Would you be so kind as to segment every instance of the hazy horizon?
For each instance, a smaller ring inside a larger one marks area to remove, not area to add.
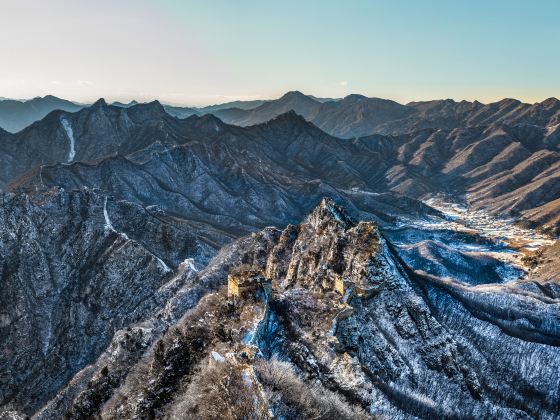
[[[202,108],[207,106],[218,105],[231,102],[239,101],[244,101],[259,100],[268,101],[280,99],[284,95],[289,92],[298,91],[307,96],[311,96],[320,99],[326,99],[339,100],[345,97],[337,97],[327,98],[321,97],[312,93],[308,93],[298,89],[294,90],[285,92],[276,97],[267,97],[251,99],[230,99],[225,101],[198,105],[186,103],[174,103],[161,100],[155,97],[144,101],[133,98],[123,100],[100,96],[90,101],[80,101],[58,96],[53,94],[40,95],[28,98],[12,98],[0,96],[0,100],[14,100],[24,102],[39,98],[44,98],[48,96],[53,96],[61,99],[70,101],[80,105],[91,105],[97,101],[103,99],[110,104],[117,102],[127,104],[134,101],[138,103],[145,103],[157,101],[164,105],[183,107]],[[459,102],[466,99],[448,98],[429,98],[403,102],[396,100],[394,101],[403,104],[407,104],[413,102],[426,102],[440,100],[453,100]],[[512,99],[531,104],[535,103],[539,103],[551,98],[560,99],[552,96],[534,102],[524,101],[518,98],[506,97],[495,100],[497,101],[484,102],[477,99],[470,100],[470,102],[476,101],[487,104],[507,99]],[[353,92],[344,96],[355,95],[359,95],[368,96],[358,92]],[[387,99],[392,100],[391,98],[371,97],[369,98]]]
[[[103,96],[107,101],[154,100],[173,105],[202,106],[238,100],[273,99],[288,91],[297,90],[320,97],[343,97],[351,93],[394,100],[401,103],[431,99],[477,100],[486,104],[508,97],[531,103],[560,95],[560,83],[556,74],[560,59],[555,52],[560,41],[560,30],[555,21],[560,12],[560,2],[540,1],[537,7],[527,2],[497,0],[490,3],[479,0],[461,3],[438,1],[420,3],[407,0],[390,2],[358,0],[350,3],[335,1],[281,2],[248,0],[203,2],[168,0],[71,1],[1,0],[0,34],[5,41],[0,46],[3,64],[0,68],[0,97],[26,99],[49,94],[82,103],[90,103]]]

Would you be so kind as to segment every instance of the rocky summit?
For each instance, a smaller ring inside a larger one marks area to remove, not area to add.
[[[203,108],[180,108],[153,102],[107,103],[104,99],[74,108],[57,105],[45,116],[39,114],[25,127],[0,132],[0,419],[70,419],[302,419],[434,419],[556,419],[560,412],[560,376],[554,372],[560,361],[560,298],[559,273],[560,192],[559,107],[555,98],[531,105],[509,99],[489,104],[443,100],[405,104],[354,94],[341,99],[320,99],[294,91],[276,100],[241,101]]]

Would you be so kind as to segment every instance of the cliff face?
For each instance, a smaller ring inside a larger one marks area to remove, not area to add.
[[[349,282],[358,287],[376,289],[383,281],[382,263],[378,260],[381,247],[381,239],[375,225],[371,222],[354,222],[341,208],[330,201],[324,200],[299,226],[290,225],[285,229],[267,261],[266,270],[267,276],[278,281],[277,287],[284,289],[298,287],[303,287],[313,290],[335,290],[336,282]]]
[[[45,418],[67,414],[74,419],[98,414],[101,418],[143,418],[155,415],[170,418],[198,418],[210,415],[209,395],[223,418],[238,418],[243,415],[265,417],[271,414],[293,418],[317,415],[345,418],[367,418],[377,414],[393,418],[500,418],[553,417],[559,408],[559,378],[549,372],[559,361],[558,301],[534,282],[471,285],[413,270],[399,256],[392,244],[370,222],[355,222],[344,210],[326,199],[301,223],[281,230],[270,228],[235,242],[220,252],[206,269],[182,283],[164,307],[125,333],[116,334],[112,343],[92,367],[81,372],[36,417]],[[226,294],[227,273],[239,266],[250,266],[272,281],[272,295],[232,300]],[[360,296],[359,285],[372,293]],[[339,291],[336,281],[342,281],[344,289]]]

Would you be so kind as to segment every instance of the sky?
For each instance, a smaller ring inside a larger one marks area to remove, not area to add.
[[[181,105],[204,105],[237,100],[276,98],[291,89],[321,97],[342,97],[353,92],[402,102],[444,98],[479,100],[486,103],[508,97],[534,102],[560,96],[560,45],[560,0],[281,0],[0,0],[0,97],[25,99],[50,94],[81,102],[90,102],[100,97],[110,100],[154,100]]]

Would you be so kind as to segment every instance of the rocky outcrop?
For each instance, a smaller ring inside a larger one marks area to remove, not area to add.
[[[352,287],[362,290],[377,290],[383,285],[386,274],[383,263],[379,258],[380,250],[382,246],[378,230],[372,222],[355,222],[338,206],[330,200],[323,200],[299,226],[288,226],[282,233],[267,262],[265,274],[276,281],[278,289],[298,288],[302,287],[323,292],[336,290],[336,281],[351,283]]]

